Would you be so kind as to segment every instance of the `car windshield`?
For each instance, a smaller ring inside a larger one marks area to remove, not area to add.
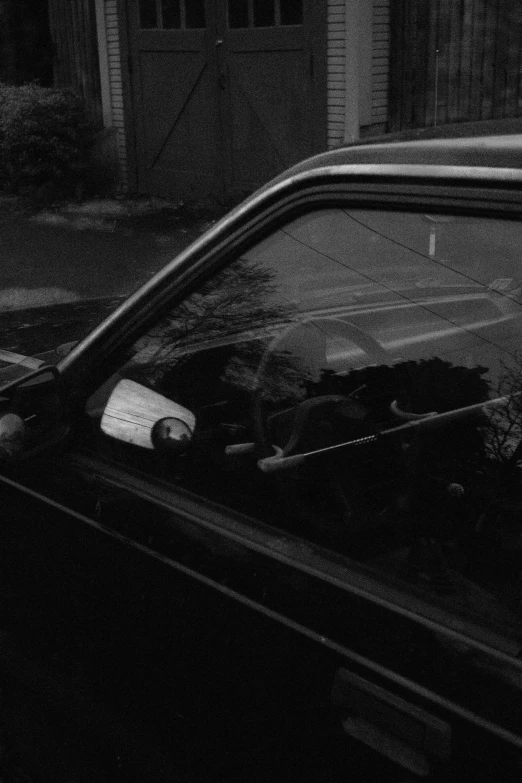
[[[197,421],[194,446],[175,479],[181,486],[360,561],[373,571],[398,581],[502,633],[522,639],[518,586],[520,535],[518,517],[522,502],[519,461],[522,450],[522,279],[517,249],[522,227],[518,221],[476,216],[352,209],[343,207],[313,210],[278,229],[203,284],[135,343],[118,375],[142,384],[192,411]],[[93,421],[102,413],[114,379],[91,398],[87,411]]]
[[[156,342],[150,335],[141,346],[138,361],[148,361],[160,347],[177,356],[188,350],[210,348],[276,333],[286,322],[309,323],[311,332],[326,338],[326,366],[319,368],[343,375],[368,366],[368,351],[375,347],[388,366],[434,360],[461,367],[480,378],[483,398],[503,396],[509,379],[519,366],[522,290],[518,241],[521,225],[516,221],[415,213],[328,209],[296,220],[256,246],[193,301],[190,322],[185,311],[177,323],[179,338],[165,346],[158,335]],[[434,398],[431,406],[425,398],[424,407],[446,409],[466,403],[467,395],[453,385],[451,391],[455,404]],[[361,339],[346,340],[340,332],[342,322],[353,328],[353,335],[367,335],[368,346],[361,345]],[[230,298],[249,286],[251,293],[238,302]],[[419,398],[413,403],[420,413],[423,405]]]

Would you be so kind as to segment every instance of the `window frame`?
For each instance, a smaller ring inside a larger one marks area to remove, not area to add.
[[[265,194],[261,191],[258,198],[238,208],[190,246],[134,293],[59,363],[58,367],[75,398],[94,371],[130,346],[138,336],[171,308],[188,296],[202,283],[254,244],[268,236],[273,229],[316,208],[337,207],[401,211],[408,209],[419,213],[442,214],[453,209],[458,215],[507,218],[517,216],[522,222],[522,192],[510,193],[509,189],[501,189],[498,182],[471,183],[420,182],[416,179],[404,183],[404,177],[384,177],[375,182],[375,177],[360,177],[361,181],[347,182],[336,178],[331,184],[290,181],[289,194],[283,192],[278,199],[279,188]]]
[[[405,210],[443,214],[449,212],[478,217],[515,217],[522,222],[522,204],[506,198],[506,192],[498,189],[495,194],[467,185],[461,187],[401,182],[391,189],[389,185],[384,189],[382,183],[360,189],[355,185],[338,184],[333,193],[330,186],[315,187],[268,204],[256,214],[241,214],[220,224],[215,233],[207,237],[207,242],[197,242],[118,310],[86,343],[89,350],[94,346],[105,350],[104,361],[100,363],[105,378],[111,374],[106,370],[108,361],[115,368],[122,353],[136,338],[174,305],[188,296],[210,277],[283,224],[315,209],[342,206],[351,208]],[[395,596],[388,607],[409,617],[412,612],[418,622],[442,633],[456,634],[460,641],[501,656],[507,655],[502,642],[495,633],[429,603],[416,599],[408,592],[390,586],[385,588]],[[380,602],[379,591],[371,578],[368,582],[364,567],[343,557],[343,586],[349,592],[358,588],[361,579],[374,599]],[[318,571],[323,579],[339,578],[337,567],[339,554],[306,541],[313,551]],[[265,547],[276,530],[227,508],[232,527],[249,518],[250,527],[260,529]],[[200,507],[198,523],[204,527],[212,526],[217,506],[199,495],[197,500]],[[184,503],[194,501],[186,491],[173,488],[169,501],[174,512],[183,514]],[[87,397],[86,387],[94,388],[98,382],[91,378],[87,387],[84,382],[76,384],[73,395],[81,404]],[[128,314],[132,317],[133,328],[122,335],[120,327]],[[242,540],[248,548],[253,544],[243,527]],[[293,537],[293,545],[298,553],[301,538]],[[65,379],[70,366],[65,358]],[[492,195],[499,201],[497,206],[492,205]],[[505,660],[514,661],[511,652]],[[157,482],[151,478],[150,487]],[[384,578],[378,583],[385,584]]]
[[[321,206],[342,206],[351,208],[405,210],[434,213],[457,212],[463,215],[522,219],[522,193],[514,188],[505,187],[493,178],[482,183],[432,181],[427,177],[406,182],[403,177],[362,177],[351,182],[332,175],[332,179],[301,183],[295,180],[261,194],[226,218],[178,257],[131,297],[60,362],[59,367],[70,392],[72,414],[86,401],[96,367],[107,377],[109,367],[117,365],[122,351],[176,302],[188,296],[206,279],[284,222]],[[359,564],[307,541],[304,553],[301,538],[285,534],[287,549],[280,553],[274,548],[275,530],[230,509],[220,509],[214,504],[147,477],[138,489],[136,477],[126,470],[119,471],[99,458],[90,458],[75,447],[64,456],[74,469],[87,477],[141,496],[168,509],[179,526],[193,525],[204,535],[208,533],[242,548],[247,553],[260,553],[285,568],[335,589],[348,608],[351,601],[360,598],[377,611],[383,611],[394,620],[406,620],[421,633],[454,647],[454,654],[466,668],[474,657],[494,670],[520,678],[522,663],[484,628],[385,583],[383,578],[370,577]],[[455,719],[495,735],[522,749],[522,736],[509,722],[509,710],[500,703],[492,705],[492,715],[485,719],[467,708],[461,695],[449,701],[436,693],[421,679],[407,681],[392,670],[386,670],[370,658],[363,658],[334,637],[320,636],[310,627],[299,630],[319,641],[332,653],[341,654],[355,666],[393,683],[406,694],[413,694],[426,704],[450,711]],[[255,607],[247,595],[242,599]]]

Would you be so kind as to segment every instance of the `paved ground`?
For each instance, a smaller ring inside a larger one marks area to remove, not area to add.
[[[214,214],[192,211],[171,203],[149,198],[120,200],[104,199],[40,210],[25,208],[19,201],[6,199],[0,202],[0,348],[33,354],[82,336],[116,304],[119,297],[130,293],[202,233],[218,216]],[[81,301],[108,297],[104,302],[86,309]],[[74,308],[64,308],[63,303],[78,302]]]
[[[30,214],[13,211],[0,214],[0,309],[61,301],[67,298],[83,298],[128,293],[194,239],[210,222],[207,215],[179,212],[175,207],[152,199],[135,201],[104,200],[87,202],[82,205],[65,205],[60,209],[49,209]]]

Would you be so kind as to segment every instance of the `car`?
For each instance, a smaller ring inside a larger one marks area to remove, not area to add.
[[[2,521],[0,556],[3,763],[45,781],[300,781],[380,780],[519,781],[522,773],[522,197],[522,136],[511,136],[352,145],[311,158],[277,177],[233,210],[106,317],[87,337],[58,351],[57,364],[2,352],[0,430]]]

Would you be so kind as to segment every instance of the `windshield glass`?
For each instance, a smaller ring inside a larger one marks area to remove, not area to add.
[[[337,208],[311,211],[276,230],[201,285],[133,344],[120,371],[91,397],[86,411],[95,427],[116,384],[122,377],[146,386],[190,411],[197,421],[191,452],[178,464],[177,484],[358,561],[373,572],[406,585],[413,591],[522,644],[521,594],[518,585],[522,540],[518,518],[522,502],[519,461],[522,456],[522,278],[518,253],[521,223],[492,218]],[[165,475],[162,455],[148,453],[147,464]],[[140,466],[145,458],[141,452],[125,452],[125,458]],[[100,429],[109,436],[113,429],[106,415]]]
[[[510,375],[518,369],[521,348],[522,276],[520,269],[520,224],[516,221],[415,213],[330,209],[302,217],[277,232],[243,256],[243,263],[251,268],[262,267],[270,278],[263,291],[263,302],[279,309],[281,318],[309,319],[318,334],[328,331],[320,318],[345,321],[377,343],[386,353],[386,365],[434,360],[463,368],[480,378],[482,394],[493,398],[503,394]],[[326,343],[327,368],[343,374],[368,365],[368,354],[364,347],[330,331]],[[433,403],[442,410],[458,406],[467,396],[452,384],[454,404],[438,399],[436,388],[432,388]],[[230,321],[225,332],[216,324],[218,341],[229,340],[234,327],[244,332],[245,321]],[[210,322],[201,320],[198,330],[190,332],[191,341],[211,337]],[[262,311],[257,327],[266,326]],[[417,399],[414,406],[422,408],[421,399]],[[255,319],[250,318],[250,327],[256,327]]]

